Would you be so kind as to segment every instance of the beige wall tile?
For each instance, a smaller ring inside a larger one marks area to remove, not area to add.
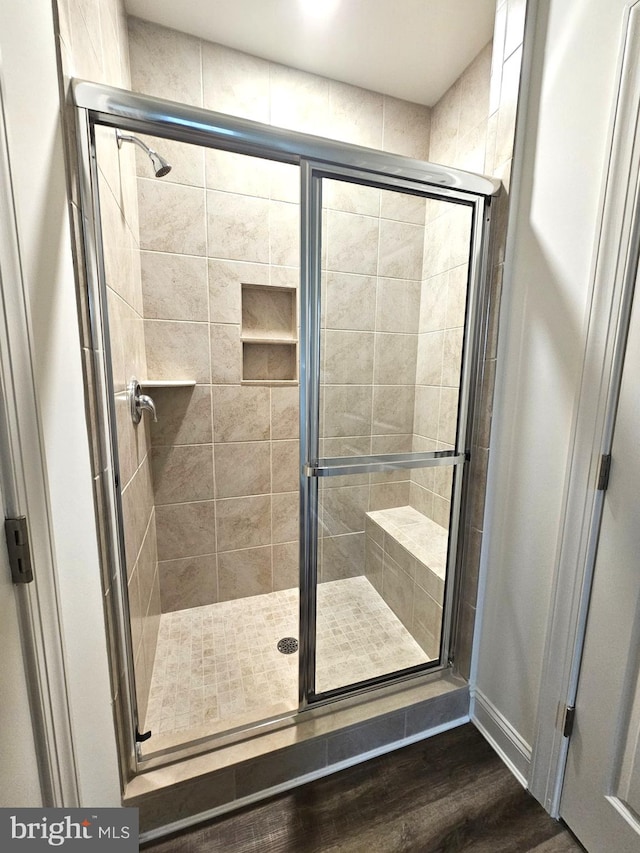
[[[429,160],[430,131],[432,110],[425,106],[401,100],[385,95],[384,100],[384,121],[383,150],[423,160]]]
[[[414,417],[415,387],[411,386],[375,386],[373,396],[373,421],[375,434],[406,434],[414,431]]]
[[[272,64],[270,69],[271,123],[276,126],[302,132],[320,135],[325,135],[329,117],[329,80],[321,77],[278,64]]]
[[[131,235],[124,216],[107,182],[100,175],[99,182],[99,190],[104,258],[105,281],[108,286],[133,308],[137,308],[136,289],[136,283],[133,278],[133,271],[131,249]]]
[[[300,211],[298,205],[279,201],[271,201],[269,207],[269,239],[270,263],[282,266],[298,267],[300,263],[300,249],[299,244],[300,224]]]
[[[190,380],[203,384],[210,384],[209,330],[207,324],[151,320],[144,322],[148,374],[146,378],[153,379]]]
[[[382,191],[380,194],[381,198],[380,215],[383,219],[394,220],[424,226],[425,222],[426,206],[426,200],[418,196],[412,196],[402,192]]]
[[[372,386],[326,386],[323,390],[324,419],[321,428],[321,436],[325,438],[364,435],[371,435],[371,412]]]
[[[425,592],[417,585],[414,590],[415,594],[413,618],[415,627],[422,626],[431,634],[434,639],[438,642],[440,637],[442,618],[442,608]]]
[[[467,285],[468,267],[466,262],[463,264],[452,268],[449,273],[446,301],[446,318],[444,328],[450,328],[463,327],[465,322],[467,294]]]
[[[423,226],[391,220],[380,219],[380,237],[378,267],[378,272],[382,276],[419,281],[422,277],[424,233]]]
[[[270,389],[247,386],[233,387],[218,386],[213,388],[214,438],[217,442],[266,440],[270,438],[269,412],[270,408]]]
[[[270,167],[270,197],[275,200],[285,201],[297,204],[300,204],[300,171],[297,165],[282,163],[271,161],[269,165]]]
[[[152,391],[158,416],[158,422],[151,422],[151,437],[153,445],[182,445],[209,444],[213,441],[211,387],[206,385],[198,385],[193,388],[156,388]]]
[[[118,460],[120,472],[120,478],[123,488],[128,484],[138,468],[137,447],[135,432],[135,427],[132,421],[128,396],[125,391],[115,394],[114,402],[118,448]]]
[[[420,333],[418,343],[416,380],[419,385],[440,385],[442,381],[444,342],[444,331]]]
[[[158,580],[156,572],[157,568],[157,547],[156,526],[155,509],[154,509],[142,544],[138,561],[138,575],[140,595],[142,606],[146,613],[148,609],[154,593],[154,585],[157,585]]]
[[[374,383],[382,385],[414,385],[416,378],[418,336],[413,334],[376,333],[375,350]]]
[[[241,320],[241,284],[246,283],[264,285],[269,285],[269,266],[265,264],[252,264],[234,261],[229,261],[210,259],[208,263],[209,281],[209,294],[211,318],[211,323],[224,323],[239,324]]]
[[[320,536],[338,536],[343,534],[360,532],[364,531],[369,498],[369,486],[345,486],[322,490],[319,503],[320,521]]]
[[[501,92],[496,142],[495,166],[497,167],[509,161],[513,155],[516,112],[522,62],[522,47],[514,51],[504,64],[503,68]]]
[[[419,322],[419,332],[439,331],[447,327],[446,315],[447,305],[447,295],[450,275],[448,271],[426,279],[422,284],[421,291]],[[466,280],[465,282],[465,293],[466,291]]]
[[[432,109],[431,114],[431,129],[429,159],[433,162],[443,163],[451,166],[455,161],[455,154],[457,138],[459,127],[460,105],[460,86],[457,80]]]
[[[354,533],[337,536],[328,536],[323,538],[320,571],[320,582],[325,582],[363,575],[365,571],[365,533]]]
[[[442,384],[448,386],[458,387],[460,382],[460,378],[463,338],[463,328],[449,329],[444,332],[444,349],[442,379]]]
[[[299,545],[297,541],[280,544],[274,544],[272,550],[273,576],[273,591],[285,589],[296,588],[299,586]]]
[[[450,205],[441,206],[438,216],[427,223],[425,231],[425,236],[423,266],[423,278],[427,279],[450,269],[450,242],[451,236],[450,225],[446,218]]]
[[[295,387],[271,387],[271,438],[276,439],[297,438],[299,433],[299,389]]]
[[[153,507],[153,494],[149,461],[145,460],[129,483],[122,491],[122,504],[124,525],[125,556],[128,573],[136,563]]]
[[[203,106],[207,109],[268,123],[270,115],[269,86],[270,64],[266,61],[217,44],[202,42]]]
[[[210,324],[211,378],[213,384],[238,384],[242,377],[242,351],[240,339],[240,327],[236,325]]]
[[[215,191],[207,191],[207,211],[208,255],[215,258],[264,263],[269,263],[269,201],[265,199]]]
[[[487,131],[487,123],[485,120],[465,134],[458,137],[457,145],[456,160],[457,167],[466,171],[475,172],[481,174],[484,172],[484,168],[486,153]]]
[[[407,453],[412,451],[413,447],[413,437],[410,433],[403,435],[372,435],[372,453],[381,453],[385,454],[392,453]]]
[[[383,597],[402,623],[410,630],[412,625],[414,594],[414,584],[412,578],[408,575],[385,553],[384,557],[383,580]]]
[[[215,501],[204,501],[194,503],[173,504],[156,507],[157,550],[159,560],[171,560],[188,556],[200,556],[216,553],[215,520]]]
[[[506,2],[497,4],[494,29],[493,48],[490,85],[489,107],[488,111],[489,115],[493,115],[498,109],[500,105],[503,63],[506,57],[504,49],[505,45],[508,7]]]
[[[357,330],[364,331],[375,329],[375,307],[376,279],[372,276],[353,275],[333,272],[325,272],[322,279],[322,295],[324,318],[324,323],[327,329]]]
[[[297,490],[299,486],[300,472],[299,443],[296,439],[288,441],[272,441],[272,475],[271,479],[273,492],[287,492]]]
[[[202,107],[202,96],[200,48],[200,42],[197,38],[135,18],[129,18],[130,61],[132,89],[135,91]]]
[[[237,153],[213,149],[207,149],[205,154],[206,160],[206,185],[209,189],[257,197],[269,198],[271,181],[271,162],[260,158]]]
[[[219,552],[235,550],[241,547],[249,548],[271,544],[271,496],[259,496],[232,498],[216,501],[217,544]]]
[[[460,205],[452,205],[445,216],[450,237],[449,243],[450,247],[449,268],[460,266],[468,263],[471,232],[472,212],[471,207]]]
[[[211,445],[154,447],[152,451],[152,460],[155,506],[171,503],[180,503],[194,501],[205,501],[213,498],[213,458]]]
[[[438,423],[440,407],[440,399],[441,389],[436,386],[417,386],[415,394],[415,412],[414,431],[417,435],[434,440],[438,440]]]
[[[159,563],[158,568],[160,580],[160,587],[161,605],[163,613],[211,604],[217,602],[217,571],[215,554],[198,557],[190,557]]]
[[[379,544],[375,542],[373,538],[367,535],[365,546],[365,575],[374,588],[382,595],[383,563],[383,551]],[[377,525],[373,525],[381,532],[381,530]]]
[[[380,278],[378,282],[378,287],[376,313],[376,329],[380,331],[391,332],[414,333],[418,331],[420,296],[421,287],[420,282],[396,279]]]
[[[373,484],[370,488],[369,510],[378,510],[401,506],[409,505],[410,486],[410,482],[406,480],[401,482]]]
[[[360,185],[344,180],[324,178],[322,182],[322,200],[324,209],[376,217],[380,216],[380,207],[381,191],[377,188]]]
[[[159,252],[142,251],[141,256],[142,290],[143,296],[144,318],[151,319],[183,320],[190,321],[208,321],[207,267],[205,258]]]
[[[205,211],[205,193],[202,189],[163,182],[154,178],[138,178],[138,194],[140,229],[140,245],[142,249],[201,256],[206,254]]]
[[[271,592],[273,588],[272,571],[271,546],[219,553],[218,557],[219,593],[221,601],[234,599]]]
[[[459,134],[464,135],[482,122],[486,122],[489,112],[489,95],[492,53],[492,44],[490,41],[480,52],[465,70],[459,79],[460,110],[459,123],[460,121]]]
[[[428,517],[431,518],[433,514],[433,492],[412,481],[410,485],[409,505]]]
[[[321,382],[334,385],[343,384],[352,384],[361,385],[370,384],[373,380],[374,350],[374,334],[369,332],[339,331],[328,330],[324,336],[324,344],[322,354]]]
[[[526,0],[509,0],[507,6],[507,19],[504,54],[505,58],[509,58],[514,51],[522,44],[524,29],[526,9]]]
[[[329,118],[325,135],[342,141],[379,149],[382,145],[383,113],[383,98],[381,94],[336,81],[329,80]]]
[[[441,391],[438,433],[438,440],[450,444],[454,444],[457,420],[458,392],[457,388],[442,387]]]
[[[249,495],[267,494],[271,492],[271,450],[269,441],[251,442],[217,444],[215,450],[215,492],[217,498],[224,498]]]
[[[327,243],[327,265],[329,270],[337,272],[356,273],[362,275],[375,275],[377,271],[379,222],[377,218],[363,216],[328,210],[326,239]]]
[[[139,591],[137,563],[131,574],[127,587],[130,615],[131,636],[132,646],[135,655],[138,653],[142,642],[143,614]]]
[[[299,535],[299,491],[294,492],[276,494],[272,495],[272,540],[274,544],[279,543],[297,542]]]

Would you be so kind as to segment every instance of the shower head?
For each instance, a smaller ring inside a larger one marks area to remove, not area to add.
[[[171,165],[159,154],[148,146],[141,140],[133,135],[125,134],[116,129],[116,136],[119,149],[124,141],[131,142],[135,144],[143,150],[151,160],[153,167],[155,176],[159,178],[167,175],[171,170]]]

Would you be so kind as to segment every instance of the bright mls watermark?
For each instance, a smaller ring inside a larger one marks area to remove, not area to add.
[[[138,853],[138,810],[130,808],[65,809],[61,808],[2,808],[0,812],[0,850],[32,852],[57,850],[70,851],[96,851],[100,853]]]

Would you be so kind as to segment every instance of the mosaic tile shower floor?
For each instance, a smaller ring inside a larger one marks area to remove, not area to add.
[[[174,737],[179,741],[244,724],[296,709],[298,702],[298,653],[285,655],[277,650],[277,641],[284,637],[298,637],[298,589],[282,591],[168,613],[161,616],[156,656],[145,727],[157,735]],[[322,691],[426,662],[428,657],[364,576],[320,584],[318,591],[318,689]]]

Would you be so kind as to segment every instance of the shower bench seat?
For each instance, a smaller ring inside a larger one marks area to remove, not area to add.
[[[383,561],[390,559],[413,578],[417,584],[423,588],[438,605],[442,606],[446,568],[448,540],[448,530],[409,505],[381,510],[366,512],[366,535],[383,550]]]

